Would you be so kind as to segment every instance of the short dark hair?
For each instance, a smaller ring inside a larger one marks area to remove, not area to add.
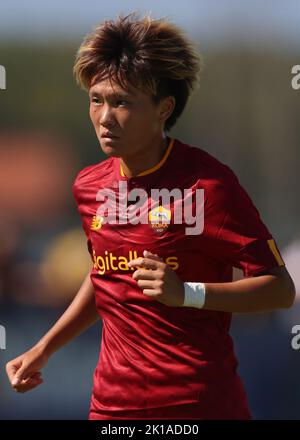
[[[84,40],[78,50],[74,66],[74,74],[78,83],[85,89],[89,89],[93,82],[108,78],[115,81],[125,89],[129,85],[136,87],[149,94],[157,101],[164,97],[172,95],[176,101],[174,111],[165,124],[165,129],[169,130],[174,125],[186,106],[187,101],[192,91],[198,83],[202,63],[200,55],[178,27],[164,19],[152,19],[148,14],[140,19],[133,13],[125,17],[120,16],[114,21],[105,21],[95,28]]]

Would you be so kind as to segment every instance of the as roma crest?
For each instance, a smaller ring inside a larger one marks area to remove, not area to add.
[[[158,206],[150,211],[149,214],[149,222],[151,226],[155,232],[160,233],[164,232],[168,227],[171,221],[171,211],[162,206]]]

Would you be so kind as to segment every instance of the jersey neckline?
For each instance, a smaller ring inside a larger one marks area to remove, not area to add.
[[[157,171],[162,169],[163,167],[167,162],[170,156],[173,149],[175,143],[175,139],[173,138],[169,138],[168,136],[169,142],[168,146],[161,160],[154,166],[148,169],[143,171],[136,176],[128,177],[125,174],[122,167],[120,160],[120,158],[117,158],[116,163],[116,167],[118,171],[119,178],[122,180],[136,180],[136,179],[140,180],[140,178],[149,176]]]

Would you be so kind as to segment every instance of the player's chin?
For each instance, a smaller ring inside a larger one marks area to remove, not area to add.
[[[100,141],[101,148],[104,153],[108,156],[112,156],[119,157],[121,154],[121,147],[120,138],[112,138],[114,139],[108,138],[101,138]]]

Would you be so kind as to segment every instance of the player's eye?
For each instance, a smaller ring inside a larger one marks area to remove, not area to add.
[[[116,104],[118,105],[116,106],[124,106],[128,105],[128,101],[122,99],[118,99],[120,100],[117,100]]]
[[[101,103],[100,99],[96,97],[92,97],[91,101],[94,105],[98,105],[97,106],[101,104]]]

